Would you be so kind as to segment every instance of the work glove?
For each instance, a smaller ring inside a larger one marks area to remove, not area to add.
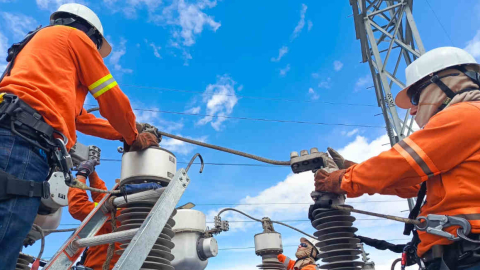
[[[346,170],[344,169],[334,171],[330,173],[322,169],[317,171],[315,175],[315,191],[320,192],[328,192],[338,194],[345,194],[346,192],[341,189],[341,182]]]
[[[161,142],[162,138],[162,137],[159,133],[157,128],[147,123],[140,123],[136,122],[136,126],[138,133],[142,133],[146,132],[151,133],[157,137],[158,138],[158,142]]]
[[[76,176],[82,176],[86,178],[92,173],[95,171],[95,166],[99,164],[100,163],[96,160],[88,160],[80,163],[81,164],[77,167],[77,171]]]
[[[316,209],[321,208],[327,209],[330,208],[330,205],[328,201],[320,200],[318,202],[317,200],[314,204],[310,205],[308,215],[309,220],[313,223],[314,219],[315,219],[313,214]]]
[[[328,146],[327,150],[330,155],[335,163],[339,169],[346,169],[352,166],[357,164],[357,163],[347,160],[344,159],[342,155],[341,155],[335,150],[329,147]]]
[[[127,151],[140,151],[152,146],[157,146],[159,145],[159,141],[157,137],[153,134],[148,132],[144,132],[139,134],[137,138],[128,149],[124,149]]]

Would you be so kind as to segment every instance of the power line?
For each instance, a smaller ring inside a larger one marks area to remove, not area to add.
[[[249,249],[253,249],[256,247],[229,247],[227,248],[221,248],[218,250],[240,250]],[[397,241],[411,241],[411,239],[386,239],[388,240],[383,240],[386,241],[390,242]],[[283,245],[283,247],[296,247],[299,245]]]
[[[242,206],[263,205],[309,205],[313,203],[309,202],[295,203],[291,202],[287,203],[267,202],[269,203],[204,203],[196,204],[196,206],[228,206],[235,205]],[[400,202],[404,202],[404,200],[381,200],[377,201],[368,201],[352,202],[348,202],[349,204],[368,203],[385,203]]]
[[[234,96],[238,98],[254,99],[263,100],[276,101],[289,102],[312,103],[318,103],[334,105],[358,106],[369,107],[378,107],[378,105],[369,104],[351,103],[334,102],[314,100],[300,100],[296,99],[276,98],[267,97],[253,96],[240,95],[232,94],[222,94],[212,93],[212,95],[219,96]],[[128,87],[144,89],[154,89],[164,91],[178,92],[196,94],[205,94],[205,92],[199,91],[183,90],[179,89],[175,89],[160,87],[139,86],[135,85],[121,85],[124,87]]]
[[[268,122],[286,123],[303,124],[316,125],[339,126],[353,127],[374,128],[385,128],[384,126],[380,126],[359,124],[354,124],[332,123],[316,122],[304,121],[288,120],[276,119],[258,118],[242,117],[228,116],[218,115],[204,114],[183,112],[169,111],[160,110],[152,109],[147,109],[133,108],[133,110],[138,111],[158,112],[161,113],[181,115],[196,116],[218,118],[253,121]],[[97,105],[84,104],[87,106],[91,106],[96,107]]]
[[[444,26],[437,15],[435,11],[430,4],[428,0],[425,0],[428,5],[432,11],[437,21],[440,25],[446,35],[450,41],[453,47],[454,45],[455,47],[455,44],[446,30]]]
[[[262,167],[281,168],[286,168],[286,167],[274,165],[261,164],[241,163],[226,163],[206,162],[203,164],[207,165],[218,166],[237,166],[256,167]],[[121,159],[108,159],[110,158],[103,159],[102,157],[101,161],[114,162],[121,162]],[[177,164],[188,164],[189,162],[178,161]],[[195,164],[201,164],[199,163],[192,163]]]

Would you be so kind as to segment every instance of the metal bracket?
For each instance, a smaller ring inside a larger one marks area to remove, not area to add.
[[[317,148],[311,148],[310,154],[305,150],[300,151],[300,157],[296,151],[290,153],[291,160],[290,158],[290,164],[292,171],[296,174],[307,171],[311,171],[315,172],[315,171],[324,167],[328,163],[326,162],[328,155],[325,153],[319,152]]]
[[[425,231],[430,234],[440,236],[452,241],[458,241],[462,238],[457,237],[447,232],[443,231],[443,229],[453,226],[461,226],[457,229],[462,230],[464,234],[468,235],[471,230],[471,226],[469,222],[465,219],[457,217],[442,215],[429,214],[427,217],[421,216],[416,219],[423,223],[420,225],[415,225],[415,228],[420,231]]]

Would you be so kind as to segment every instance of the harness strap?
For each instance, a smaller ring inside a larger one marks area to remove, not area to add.
[[[426,194],[427,189],[426,186],[426,181],[424,181],[421,185],[420,189],[417,195],[417,198],[416,203],[414,207],[410,212],[408,218],[411,219],[416,219],[419,213],[424,199]],[[414,224],[405,224],[403,235],[410,235],[414,228]]]
[[[0,170],[0,201],[3,200],[8,199],[13,196],[36,197],[40,197],[46,199],[50,196],[50,186],[47,181],[41,182],[37,182],[29,180],[22,180],[4,171]]]

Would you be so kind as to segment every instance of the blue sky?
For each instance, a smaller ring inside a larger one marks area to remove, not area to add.
[[[138,0],[84,0],[101,18],[107,36],[113,47],[113,54],[104,60],[136,109],[146,109],[151,111],[135,111],[139,120],[152,123],[162,130],[275,159],[288,160],[290,152],[317,147],[322,151],[328,146],[338,149],[348,158],[361,161],[388,148],[384,128],[266,122],[203,116],[208,115],[302,121],[335,124],[383,126],[383,117],[374,115],[380,113],[373,90],[368,65],[361,62],[360,45],[356,39],[349,1],[278,1]],[[258,217],[269,216],[278,220],[306,220],[308,207],[310,192],[313,188],[313,176],[309,173],[293,176],[287,167],[209,166],[201,174],[191,171],[192,181],[181,202],[193,201],[209,217],[223,207],[236,206]],[[458,1],[453,6],[449,0],[433,0],[436,14],[444,26],[443,30],[426,0],[415,0],[413,12],[426,50],[441,46],[467,47],[477,59],[480,55],[479,0]],[[4,67],[7,48],[39,24],[47,25],[49,16],[65,0],[0,0],[0,68]],[[227,249],[253,247],[253,235],[262,231],[257,224],[231,222],[232,230],[217,237],[220,249],[219,256],[210,260],[208,269],[254,269],[261,260],[252,249]],[[201,153],[207,163],[257,163],[243,158],[170,140],[165,138],[161,145],[173,151],[180,161],[188,161],[195,152]],[[406,201],[379,195],[350,200],[355,207],[393,214],[403,214],[407,207]],[[360,219],[355,225],[360,228],[359,234],[387,239],[404,239],[401,224]],[[102,158],[121,159],[115,148],[121,144],[79,134],[80,143],[102,147]],[[109,188],[120,175],[120,163],[104,161],[97,169]],[[277,226],[283,237],[286,254],[293,257],[300,234]],[[69,234],[48,236],[44,257],[51,257]],[[387,269],[394,255],[388,252],[369,251],[378,269]],[[79,224],[63,209],[62,228]],[[314,230],[307,221],[289,223],[310,232]],[[332,105],[324,102],[351,103],[374,106]],[[35,245],[23,251],[36,255],[39,247]],[[241,216],[225,215],[230,221],[246,220]],[[90,96],[85,103],[94,106],[95,100]],[[162,113],[157,110],[201,115]],[[261,205],[280,202],[293,204]]]

